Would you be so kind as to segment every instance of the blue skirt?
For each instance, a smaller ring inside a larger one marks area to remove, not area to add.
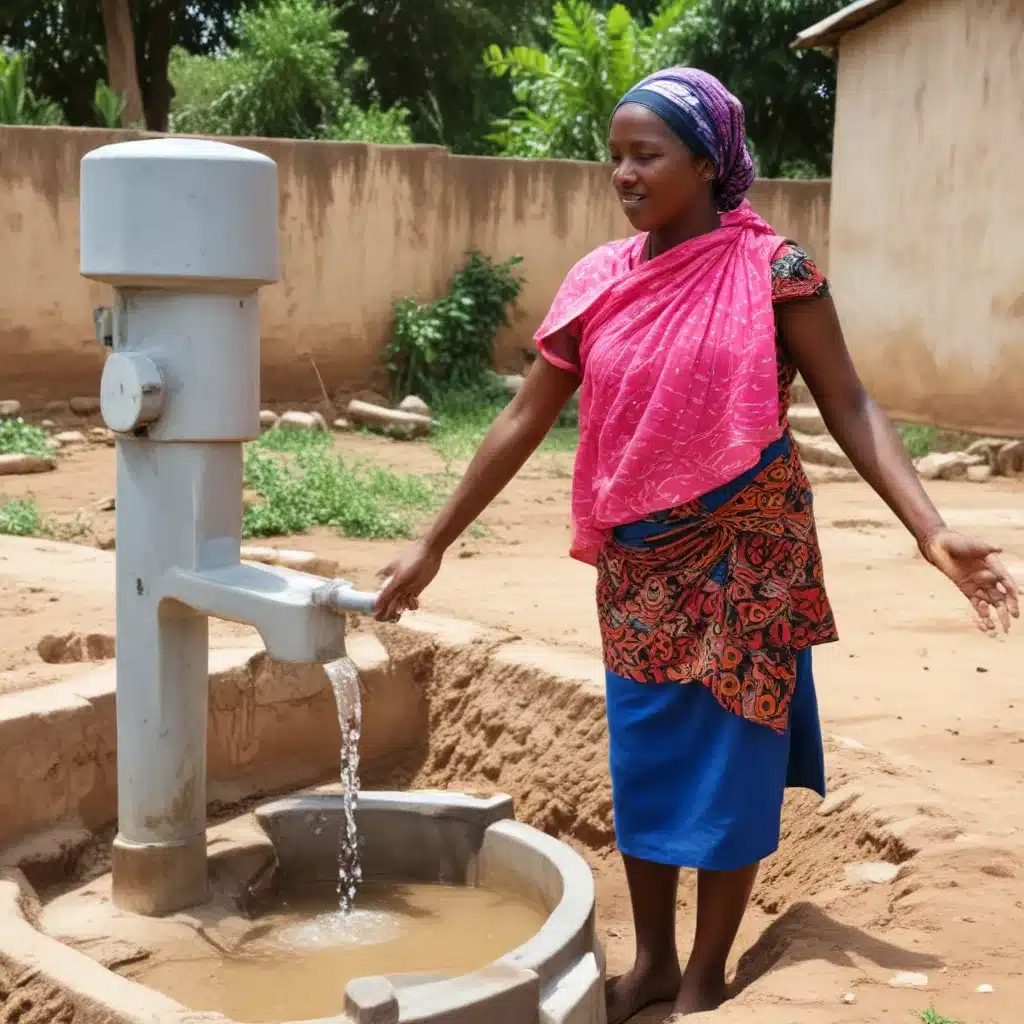
[[[702,683],[648,683],[632,681],[605,670],[614,820],[619,851],[643,860],[689,868],[725,871],[747,866],[773,853],[778,847],[783,796],[786,787],[810,789],[824,797],[826,785],[822,738],[812,668],[812,650],[793,651],[797,676],[784,735],[727,711]],[[765,449],[757,466],[700,499],[707,508],[716,508],[744,489],[767,464],[788,454],[791,441],[787,433]],[[655,518],[615,529],[619,544],[640,547],[662,530]],[[729,563],[725,558],[711,573],[718,583],[724,583]]]
[[[702,683],[637,683],[606,671],[606,684],[614,822],[620,852],[639,859],[688,868],[725,871],[747,866],[773,853],[778,847],[784,788],[807,788],[824,797],[826,787],[823,748],[810,650],[797,651],[797,678],[790,708],[788,730],[784,735],[728,712]]]

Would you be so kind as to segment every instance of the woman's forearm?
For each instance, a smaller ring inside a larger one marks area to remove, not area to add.
[[[864,392],[852,409],[821,411],[832,436],[848,456],[857,471],[885,502],[920,544],[926,537],[945,527],[944,521],[925,491],[900,436],[886,415],[868,393]]]

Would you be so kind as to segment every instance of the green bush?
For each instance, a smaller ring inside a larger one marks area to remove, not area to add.
[[[500,328],[509,324],[508,309],[519,296],[523,282],[512,271],[522,260],[518,256],[498,264],[476,251],[469,253],[466,263],[453,278],[448,295],[423,305],[407,298],[396,303],[391,337],[386,351],[387,363],[395,399],[415,393],[429,402],[445,392],[473,391],[483,388],[491,365],[494,338]]]

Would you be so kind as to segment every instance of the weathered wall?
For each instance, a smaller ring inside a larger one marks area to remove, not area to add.
[[[469,249],[476,248],[497,259],[521,254],[526,282],[513,326],[498,339],[497,363],[515,370],[565,271],[593,246],[630,231],[608,184],[607,168],[591,164],[454,157],[434,147],[396,147],[245,139],[238,142],[270,155],[279,165],[283,281],[262,292],[263,390],[267,402],[319,398],[318,370],[332,396],[381,383],[381,351],[390,327],[392,301],[410,295],[425,299],[439,295]],[[4,255],[0,287],[0,398],[17,397],[29,406],[97,392],[103,355],[93,336],[91,309],[108,301],[104,288],[83,281],[78,273],[78,166],[85,152],[131,135],[94,130],[0,127],[0,250]],[[828,247],[828,182],[762,182],[754,186],[753,203],[783,233],[799,239],[824,263]],[[144,231],[146,211],[138,211],[139,228]]]
[[[1018,170],[1024,157],[1024,93],[1021,64],[1024,54],[1024,7],[1019,0],[910,0],[841,40],[831,222],[831,275],[846,333],[859,368],[882,405],[895,417],[967,430],[1024,436],[1024,198]]]

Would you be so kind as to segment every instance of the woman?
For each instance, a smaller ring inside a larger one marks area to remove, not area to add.
[[[832,435],[859,471],[914,536],[924,557],[962,589],[986,630],[1019,615],[1015,586],[990,545],[950,531],[924,492],[896,431],[865,391],[850,360],[825,279],[801,249],[774,234],[743,199],[754,178],[741,105],[715,78],[693,69],[675,68],[650,76],[621,99],[608,135],[615,189],[637,236],[598,248],[570,271],[536,337],[540,353],[518,395],[497,419],[453,495],[425,536],[389,566],[376,613],[388,620],[411,608],[439,570],[444,552],[506,485],[539,444],[581,382],[580,439],[573,484],[573,556],[598,566],[598,609],[604,650],[615,827],[631,894],[637,946],[634,968],[607,985],[609,1024],[619,1024],[650,1003],[673,1000],[680,1015],[716,1008],[726,998],[725,966],[762,859],[777,848],[784,788],[799,785],[825,795],[823,752],[811,666],[811,647],[837,639],[823,581],[809,487],[786,423],[789,389],[798,371],[810,388]],[[675,947],[676,888],[680,866],[698,870],[696,941],[682,972]]]

